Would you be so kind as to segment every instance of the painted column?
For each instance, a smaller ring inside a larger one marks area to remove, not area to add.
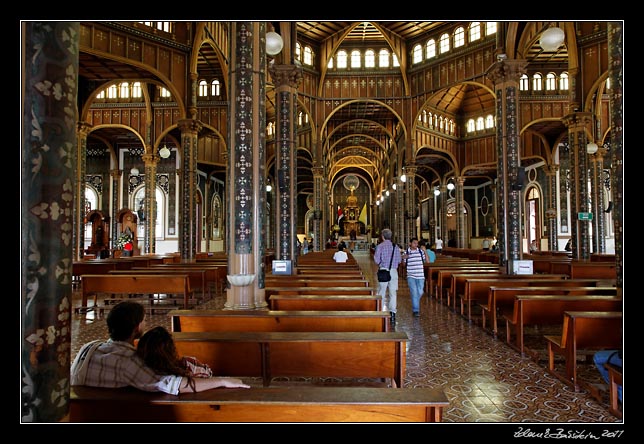
[[[592,126],[592,113],[576,111],[563,117],[563,121],[568,129],[568,137],[570,161],[570,192],[572,251],[572,259],[590,259],[590,220],[579,220],[579,214],[591,212],[590,205],[588,181],[588,166],[586,146],[589,141],[585,129]],[[570,107],[577,107],[573,103]]]
[[[324,168],[320,166],[313,166],[314,190],[314,235],[313,247],[314,251],[320,251],[324,250],[327,237],[328,237],[325,225],[326,216],[325,211],[327,199],[324,195],[326,189],[324,177]]]
[[[394,207],[395,231],[395,242],[405,247],[407,246],[409,239],[409,232],[406,226],[406,212],[407,204],[403,187],[401,183],[399,182],[398,177],[394,177],[395,190],[392,190],[391,196]]]
[[[276,259],[292,260],[295,267],[297,260],[297,245],[296,241],[297,219],[297,148],[296,144],[297,104],[297,87],[302,77],[301,68],[294,64],[282,65],[270,64],[269,71],[275,87],[276,129],[276,176],[278,180],[277,194],[278,198],[276,215],[277,219],[275,226],[278,238],[276,249]]]
[[[73,249],[75,260],[81,260],[84,255],[84,228],[85,230],[84,219],[86,214],[85,205],[86,171],[86,158],[87,148],[86,150],[87,136],[92,128],[84,122],[77,123],[77,138],[75,160],[75,165],[74,207],[74,226]]]
[[[84,176],[84,155],[78,151],[77,122],[78,48],[79,22],[23,22],[21,26],[22,35],[21,44],[21,99],[21,249],[21,363],[20,368],[21,422],[58,422],[68,414],[71,339],[72,267],[74,256],[74,237],[82,232],[80,210],[81,183]]]
[[[110,169],[111,185],[111,194],[112,200],[110,210],[110,217],[111,227],[110,231],[111,247],[114,250],[116,241],[117,241],[118,223],[117,213],[120,207],[119,204],[119,199],[122,180],[123,175],[123,171],[118,169]]]
[[[446,184],[440,184],[439,187],[440,194],[437,197],[439,201],[437,205],[440,223],[439,222],[440,230],[439,236],[443,243],[443,248],[446,248],[448,246],[448,242],[447,217],[447,206],[448,192]]]
[[[550,251],[557,251],[558,247],[557,232],[558,234],[557,211],[557,185],[556,178],[559,165],[554,164],[548,166],[545,170],[546,178],[547,182],[546,203],[547,208],[545,213],[547,219],[548,241],[548,247]]]
[[[623,24],[619,22],[608,22],[608,42],[609,76],[611,83],[610,107],[611,111],[611,159],[612,179],[611,188],[613,207],[612,214],[615,232],[615,246],[617,277],[616,287],[621,290],[623,286]]]
[[[518,173],[520,166],[520,132],[519,96],[519,77],[525,73],[526,61],[518,59],[497,61],[488,70],[488,78],[494,82],[496,98],[497,157],[498,197],[498,213],[496,218],[498,222],[499,267],[509,273],[512,269],[512,262],[522,258],[522,248],[521,191],[518,185]]]
[[[466,241],[465,212],[463,190],[465,181],[465,177],[459,176],[455,178],[456,184],[456,204],[455,206],[456,210],[457,234],[457,244],[458,248],[467,248]]]
[[[197,150],[198,134],[203,125],[198,121],[190,119],[183,119],[178,122],[178,126],[181,130],[180,185],[179,240],[179,246],[182,261],[191,261],[196,257],[197,241],[198,243],[196,201],[197,183],[198,179],[197,174]]]
[[[407,197],[406,204],[406,214],[409,216],[406,219],[406,223],[407,241],[413,237],[419,237],[416,228],[416,215],[420,214],[417,203],[415,185],[415,176],[417,169],[417,167],[409,165],[403,171],[406,177],[406,181],[402,184],[405,189]]]
[[[140,214],[138,223],[143,223],[144,227],[144,246],[141,252],[145,254],[156,252],[156,216],[157,212],[156,191],[156,181],[157,167],[160,159],[159,155],[146,153],[142,155],[142,160],[144,161],[145,171],[144,179],[145,183],[144,212],[145,220],[141,220]]]
[[[266,83],[265,22],[231,22],[230,32],[231,58],[230,87],[230,113],[228,132],[229,148],[228,169],[226,190],[227,194],[226,204],[229,222],[227,226],[228,250],[228,273],[229,284],[225,309],[252,309],[266,307],[264,284],[263,242],[262,225],[266,203],[265,176],[265,134],[266,120],[265,109]]]

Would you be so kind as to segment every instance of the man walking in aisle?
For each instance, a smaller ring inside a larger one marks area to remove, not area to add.
[[[374,261],[382,269],[388,269],[392,278],[387,282],[379,282],[379,288],[378,293],[382,298],[384,306],[387,290],[389,291],[389,298],[386,306],[390,312],[390,323],[395,326],[396,318],[397,297],[398,283],[398,275],[397,270],[401,260],[401,253],[399,247],[391,242],[393,232],[389,229],[383,229],[381,234],[383,240],[376,248],[374,255]]]

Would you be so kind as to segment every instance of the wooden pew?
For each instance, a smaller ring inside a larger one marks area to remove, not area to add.
[[[73,423],[170,423],[186,422],[215,423],[309,422],[316,423],[349,422],[353,423],[372,422],[378,423],[399,422],[442,422],[442,411],[450,405],[443,390],[427,388],[400,388],[395,390],[375,387],[309,387],[297,386],[239,389],[217,389],[196,393],[186,393],[175,396],[161,393],[151,393],[129,388],[100,388],[73,386],[70,391],[69,421]]]
[[[297,331],[304,332],[388,332],[390,327],[390,312],[378,311],[322,311],[310,310],[306,311],[288,310],[174,310],[168,313],[171,319],[171,328],[173,332],[193,332],[216,331],[256,332],[260,331],[273,332]]]
[[[563,318],[563,329],[561,335],[545,335],[548,347],[548,368],[549,372],[578,391],[580,386],[577,376],[577,356],[579,352],[592,352],[605,349],[619,349],[623,347],[622,329],[623,321],[622,312],[586,311],[565,311]],[[563,355],[565,362],[565,374],[562,375],[555,371],[555,355]]]
[[[264,386],[269,386],[274,377],[306,377],[371,378],[391,381],[392,387],[402,387],[405,375],[407,334],[403,332],[393,332],[281,331],[238,332],[228,331],[177,332],[173,334],[179,356],[194,356],[211,367],[214,374],[247,377],[262,377]]]
[[[266,288],[300,287],[322,287],[326,288],[331,287],[367,287],[371,284],[368,280],[362,277],[346,278],[330,278],[326,279],[316,278],[301,278],[293,276],[291,279],[285,279],[265,278],[265,284]]]
[[[514,330],[515,344],[516,349],[523,355],[525,354],[524,345],[524,335],[525,327],[529,325],[539,326],[552,325],[561,325],[564,311],[622,311],[622,298],[618,296],[570,295],[517,295],[514,300],[513,308],[511,312],[502,315],[506,322],[506,342],[511,345],[512,330]]]
[[[443,296],[447,296],[447,305],[449,306],[452,281],[452,275],[457,274],[484,275],[497,275],[501,274],[500,269],[478,268],[447,268],[443,269],[438,269],[436,283],[435,297],[441,304],[443,300]]]
[[[360,287],[356,286],[352,287],[303,287],[269,287],[265,288],[265,297],[268,304],[271,295],[275,294],[292,295],[373,295],[377,294],[377,288],[373,287]]]
[[[194,292],[190,285],[190,279],[188,275],[168,274],[143,274],[125,275],[104,274],[100,275],[83,275],[82,280],[82,305],[74,310],[78,313],[82,310],[93,309],[97,307],[97,295],[103,293],[107,294],[134,295],[144,294],[151,295],[157,294],[182,295],[184,309],[188,309],[188,303]],[[154,298],[148,298],[151,310],[161,308],[159,304],[153,306]],[[94,297],[94,307],[88,307],[87,303],[89,295]]]
[[[226,286],[227,280],[226,276],[227,272],[227,264],[219,265],[212,263],[182,262],[175,263],[168,263],[153,265],[149,268],[175,270],[188,269],[195,269],[206,270],[206,277],[209,288],[215,287],[215,296],[221,296]]]
[[[465,306],[467,306],[467,318],[471,323],[471,310],[472,304],[485,305],[489,299],[489,288],[495,286],[504,287],[537,286],[597,286],[597,280],[590,279],[576,280],[566,279],[565,275],[558,275],[554,277],[547,275],[503,275],[486,278],[480,278],[478,277],[465,279],[463,294],[454,298],[454,309],[456,312],[456,298],[460,299],[460,314],[465,316]],[[508,276],[515,276],[511,278]]]
[[[443,269],[471,269],[476,268],[477,270],[484,269],[498,270],[499,269],[498,265],[489,263],[482,263],[477,261],[463,260],[446,263],[434,263],[424,264],[424,268],[426,279],[426,283],[425,290],[431,298],[434,294],[436,298],[436,287],[438,270]]]
[[[589,286],[580,285],[578,280],[567,279],[562,281],[553,283],[549,282],[543,285],[527,285],[523,282],[516,286],[510,283],[490,287],[488,291],[488,301],[484,304],[479,304],[482,310],[482,327],[486,329],[486,316],[490,319],[490,329],[494,336],[496,336],[498,329],[497,321],[502,314],[511,312],[514,306],[515,297],[519,295],[535,294],[552,295],[604,295],[613,296],[617,295],[617,287],[594,286],[600,281],[591,281]]]
[[[198,289],[201,294],[203,300],[205,300],[207,292],[210,298],[210,292],[206,282],[206,271],[194,268],[195,269],[183,269],[165,268],[162,270],[152,268],[141,268],[135,267],[130,270],[113,270],[108,273],[110,274],[123,275],[150,275],[169,274],[188,275],[191,288]]]
[[[274,294],[269,297],[269,306],[271,310],[323,310],[350,311],[354,310],[363,311],[382,311],[382,297],[379,295],[288,295]]]

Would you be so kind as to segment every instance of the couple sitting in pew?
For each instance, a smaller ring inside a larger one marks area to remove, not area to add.
[[[97,387],[117,388],[130,386],[147,392],[160,392],[176,395],[187,392],[199,392],[219,387],[232,388],[250,388],[239,378],[213,377],[212,372],[208,366],[191,357],[178,357],[171,334],[164,328],[156,327],[143,334],[145,309],[140,303],[132,301],[124,301],[115,305],[106,317],[110,337],[108,341],[95,340],[83,345],[71,365],[71,385],[83,385]],[[134,343],[138,339],[138,348]]]

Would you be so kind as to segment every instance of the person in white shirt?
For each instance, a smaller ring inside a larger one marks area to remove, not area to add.
[[[335,252],[333,257],[334,261],[338,263],[343,262],[341,263],[347,262],[348,258],[347,254],[344,250],[344,248],[342,244],[340,244],[337,251]]]
[[[439,237],[437,237],[435,241],[435,250],[436,254],[441,254],[443,247],[443,242],[441,238]]]

